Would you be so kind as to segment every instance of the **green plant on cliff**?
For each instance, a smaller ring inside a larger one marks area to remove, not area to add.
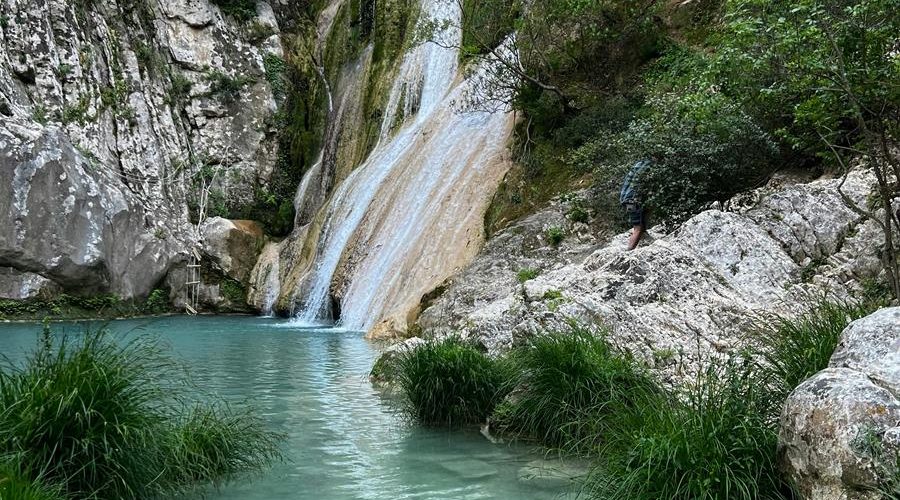
[[[278,459],[277,436],[265,430],[262,421],[246,409],[233,409],[215,402],[193,403],[184,391],[184,382],[171,378],[179,369],[152,340],[140,339],[122,345],[101,331],[57,339],[46,329],[39,345],[22,367],[6,365],[0,371],[0,455],[10,458],[14,474],[26,480],[58,485],[68,498],[141,499],[174,494],[242,472],[259,469]]]
[[[257,16],[256,4],[256,0],[211,0],[213,4],[217,5],[224,14],[232,17],[239,22],[244,23],[249,21]]]

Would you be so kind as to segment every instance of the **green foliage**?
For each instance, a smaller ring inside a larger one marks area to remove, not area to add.
[[[555,247],[560,245],[565,238],[565,233],[564,229],[558,226],[550,226],[545,232],[545,238],[547,242],[551,245]]]
[[[460,53],[463,58],[484,54],[496,47],[515,29],[515,21],[519,17],[521,6],[519,1],[483,0],[463,0],[462,5],[463,41]]]
[[[0,499],[19,500],[62,500],[61,492],[56,488],[49,487],[42,483],[40,479],[32,479],[31,474],[22,474],[19,470],[17,465],[12,462],[0,463]]]
[[[77,296],[62,294],[54,298],[8,299],[0,299],[0,319],[38,319],[48,316],[67,318],[111,318],[144,314],[158,314],[166,312],[170,309],[167,290],[156,289],[152,291],[146,301],[124,301],[112,294],[101,294],[85,296]]]
[[[587,223],[590,219],[590,215],[587,209],[579,204],[575,204],[567,213],[566,215],[569,220],[575,223]]]
[[[173,71],[170,77],[171,88],[167,99],[170,105],[176,105],[184,102],[189,97],[192,86],[192,82],[179,71]]]
[[[602,439],[607,421],[636,399],[636,395],[654,391],[655,384],[643,369],[630,357],[613,351],[603,336],[581,328],[575,328],[567,332],[537,335],[511,353],[511,362],[518,375],[512,379],[512,394],[497,409],[491,420],[503,432],[550,446],[563,448],[569,451],[584,452],[595,451]]]
[[[220,97],[225,101],[231,103],[238,99],[243,88],[248,85],[254,83],[253,77],[241,76],[233,77],[219,71],[211,71],[205,76],[209,84],[209,88],[208,95]]]
[[[876,130],[888,127],[896,137],[900,104],[900,68],[896,53],[896,33],[900,31],[900,20],[896,14],[900,6],[899,0],[805,0],[788,3],[728,0],[726,4],[725,27],[717,41],[722,44],[717,68],[732,92],[746,97],[777,126],[782,126],[780,133],[797,148],[830,156],[832,152],[823,141],[843,145],[854,145],[866,127]]]
[[[773,169],[772,165],[777,152],[776,145],[764,130],[736,104],[721,93],[706,91],[680,91],[653,95],[647,100],[645,112],[623,132],[612,138],[601,136],[586,145],[577,154],[596,165],[607,165],[599,169],[600,173],[621,180],[624,171],[638,160],[649,159],[653,164],[640,181],[644,202],[659,219],[680,222],[701,210],[710,202],[726,200],[742,190],[761,183]],[[616,157],[620,162],[609,162]]]
[[[517,279],[520,283],[524,283],[531,280],[535,279],[539,274],[539,270],[532,268],[523,268],[518,271],[517,275]]]
[[[790,488],[782,480],[776,462],[777,429],[763,410],[767,398],[765,386],[756,379],[749,363],[713,365],[692,385],[675,395],[658,394],[634,401],[612,421],[605,435],[607,441],[599,452],[600,462],[592,474],[587,487],[595,498],[645,500],[670,499],[745,500],[793,498]]]
[[[63,124],[77,123],[83,125],[86,121],[90,103],[90,99],[88,95],[81,95],[74,104],[65,106],[62,111],[61,118]]]
[[[795,318],[775,317],[760,323],[752,336],[755,343],[755,351],[762,362],[760,370],[765,374],[761,379],[767,388],[770,400],[770,411],[773,417],[779,412],[781,406],[790,393],[802,382],[826,367],[840,340],[840,335],[850,322],[865,316],[877,309],[880,304],[862,304],[823,302],[808,312]]]
[[[0,454],[13,458],[19,465],[19,472],[40,471],[44,480],[60,486],[68,496],[83,498],[147,498],[184,491],[199,483],[223,479],[233,474],[259,468],[278,458],[277,436],[265,431],[261,421],[246,411],[233,411],[221,406],[187,402],[182,383],[170,379],[179,370],[154,341],[138,340],[122,345],[115,342],[102,332],[88,332],[77,340],[66,338],[55,340],[46,330],[41,344],[22,367],[6,366],[0,373]]]
[[[247,293],[245,287],[239,282],[233,279],[225,278],[219,283],[221,295],[231,302],[237,304],[245,304]]]
[[[43,125],[47,124],[49,120],[46,107],[41,105],[35,104],[33,108],[33,119],[38,123]]]
[[[259,42],[265,40],[276,33],[276,30],[269,24],[261,22],[259,20],[253,19],[246,27],[247,39],[252,42]]]
[[[213,4],[217,5],[224,15],[230,16],[239,22],[244,23],[249,21],[257,16],[256,5],[256,0],[211,0]]]
[[[274,96],[278,99],[283,99],[286,93],[287,82],[285,80],[285,60],[278,56],[273,54],[267,54],[263,60],[266,78],[270,85]]]
[[[473,345],[458,338],[452,337],[439,341],[431,341],[420,347],[403,352],[397,356],[395,370],[398,382],[404,394],[403,409],[410,418],[422,424],[434,425],[459,426],[481,422],[490,414],[496,404],[504,395],[504,390],[507,385],[508,369],[502,361],[492,359]]]

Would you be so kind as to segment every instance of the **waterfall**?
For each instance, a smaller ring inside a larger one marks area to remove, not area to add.
[[[474,255],[482,235],[483,210],[506,169],[501,164],[512,123],[509,113],[460,112],[456,107],[473,85],[470,80],[456,81],[459,73],[457,49],[461,42],[460,9],[457,0],[422,0],[419,26],[437,26],[431,37],[439,43],[426,42],[410,50],[404,57],[390,91],[379,140],[368,158],[337,186],[325,210],[314,263],[307,279],[308,290],[298,319],[306,323],[331,318],[330,290],[339,271],[343,282],[341,324],[347,328],[367,330],[386,317],[410,306]]]

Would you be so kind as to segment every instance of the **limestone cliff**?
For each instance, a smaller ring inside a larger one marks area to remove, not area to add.
[[[266,62],[282,56],[277,18],[269,3],[257,2],[255,19],[240,22],[227,16],[207,0],[0,0],[0,178],[0,204],[3,220],[0,225],[0,270],[3,274],[3,295],[19,298],[37,293],[42,288],[84,294],[109,291],[126,298],[145,295],[183,258],[198,237],[188,221],[187,204],[195,199],[199,172],[217,171],[211,180],[215,189],[230,200],[247,200],[271,175],[277,154],[273,122],[278,103],[266,75]]]

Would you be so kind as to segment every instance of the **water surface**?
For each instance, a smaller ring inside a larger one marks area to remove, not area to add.
[[[260,410],[271,428],[287,435],[283,447],[287,460],[251,480],[241,479],[209,494],[206,498],[238,500],[312,499],[317,500],[383,499],[549,499],[562,497],[566,481],[535,478],[534,464],[557,466],[525,447],[490,443],[477,432],[425,429],[405,423],[366,378],[378,350],[358,333],[337,330],[300,328],[284,321],[246,317],[171,317],[148,320],[115,321],[108,324],[110,330],[130,336],[149,332],[165,340],[177,358],[190,366],[196,386],[232,401],[247,401]],[[34,348],[40,324],[0,324],[0,352],[15,361]],[[83,326],[59,323],[53,330],[79,334]],[[539,474],[557,475],[545,470]]]

